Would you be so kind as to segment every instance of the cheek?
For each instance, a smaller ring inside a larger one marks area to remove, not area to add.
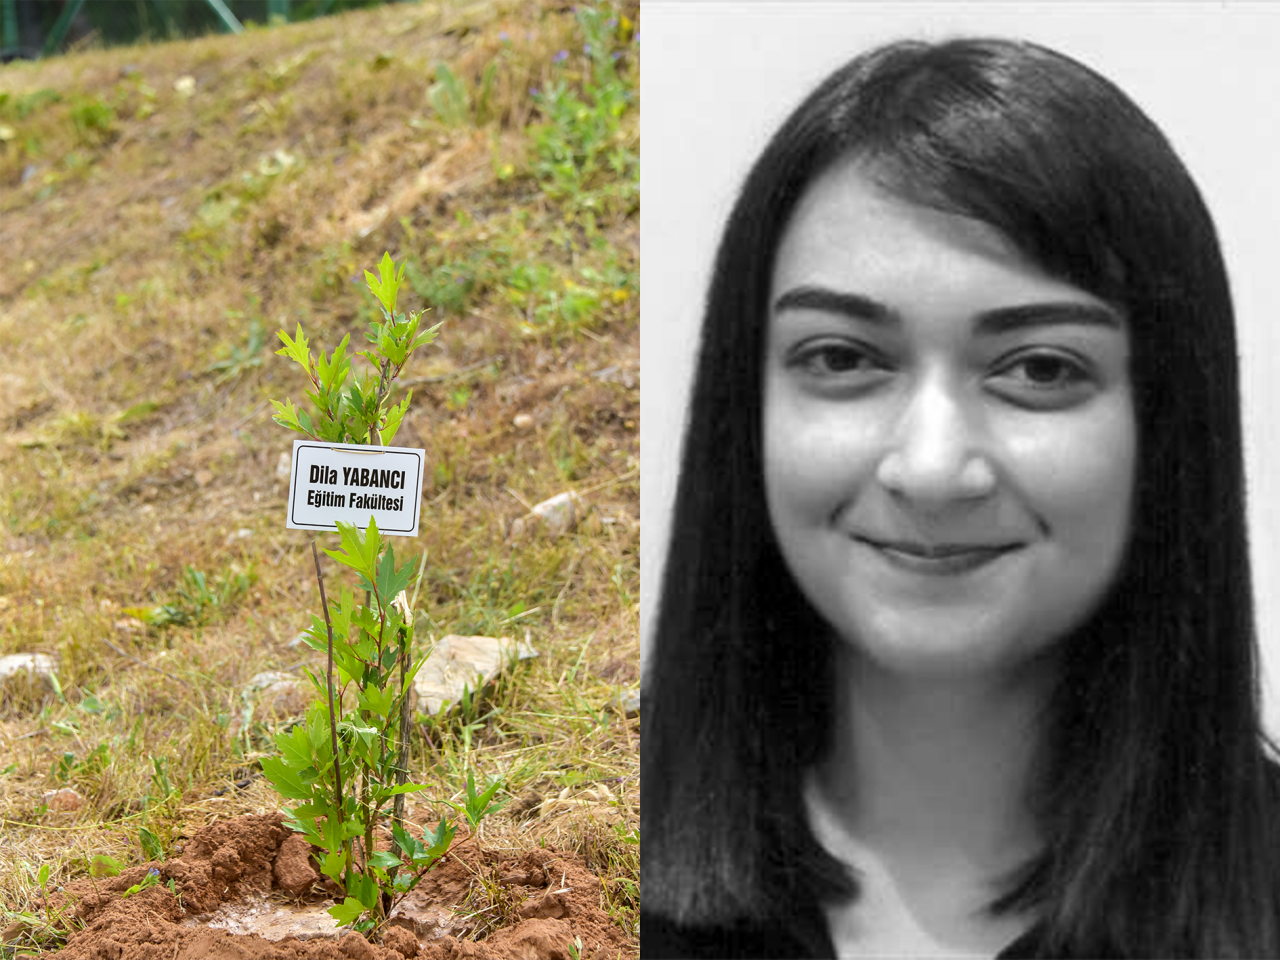
[[[1129,536],[1137,454],[1136,429],[1132,408],[1126,393],[1071,417],[1034,419],[1019,429],[1009,428],[1008,463],[1011,479],[1051,536],[1066,549],[1096,554],[1121,551]]]
[[[798,403],[792,397],[775,397],[766,402],[763,426],[765,484],[770,514],[777,528],[781,522],[809,520],[822,523],[852,497],[874,470],[877,445],[876,419],[865,412],[857,416],[822,405]]]

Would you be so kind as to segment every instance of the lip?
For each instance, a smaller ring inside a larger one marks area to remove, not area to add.
[[[1023,547],[1023,543],[1001,543],[997,544],[940,542],[928,543],[913,541],[881,540],[856,535],[855,541],[867,546],[891,565],[911,572],[933,575],[960,575],[982,568],[1004,556]]]

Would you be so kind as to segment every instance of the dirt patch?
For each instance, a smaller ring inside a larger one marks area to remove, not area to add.
[[[518,958],[522,960],[569,960],[572,947],[584,958],[636,958],[639,954],[600,907],[601,882],[575,854],[543,849],[507,854],[479,849],[471,839],[465,840],[410,894],[376,945],[355,934],[286,933],[280,918],[291,913],[322,913],[332,895],[314,869],[308,845],[282,825],[281,814],[259,814],[211,824],[192,836],[177,860],[142,864],[109,879],[81,879],[50,895],[50,909],[65,909],[83,925],[54,956],[60,960],[283,960],[310,958],[329,960],[436,960]],[[226,918],[239,910],[240,916],[273,912],[278,939],[244,931]],[[154,873],[155,884],[127,894]]]

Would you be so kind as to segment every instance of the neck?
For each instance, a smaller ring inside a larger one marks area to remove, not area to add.
[[[1052,676],[1049,664],[1038,664],[1013,675],[903,677],[880,670],[846,649],[838,655],[839,709],[830,753],[817,769],[813,784],[841,835],[888,861],[940,867],[993,881],[1034,852],[1038,837],[1028,802],[1034,760]]]

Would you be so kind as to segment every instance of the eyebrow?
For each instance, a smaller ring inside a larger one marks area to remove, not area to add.
[[[1046,301],[997,308],[977,314],[974,324],[977,334],[997,335],[1028,328],[1059,325],[1086,325],[1123,330],[1120,314],[1105,305],[1076,301]],[[890,306],[860,294],[802,285],[785,292],[774,302],[774,313],[792,310],[812,310],[840,315],[878,325],[897,325],[901,323],[901,315]]]

